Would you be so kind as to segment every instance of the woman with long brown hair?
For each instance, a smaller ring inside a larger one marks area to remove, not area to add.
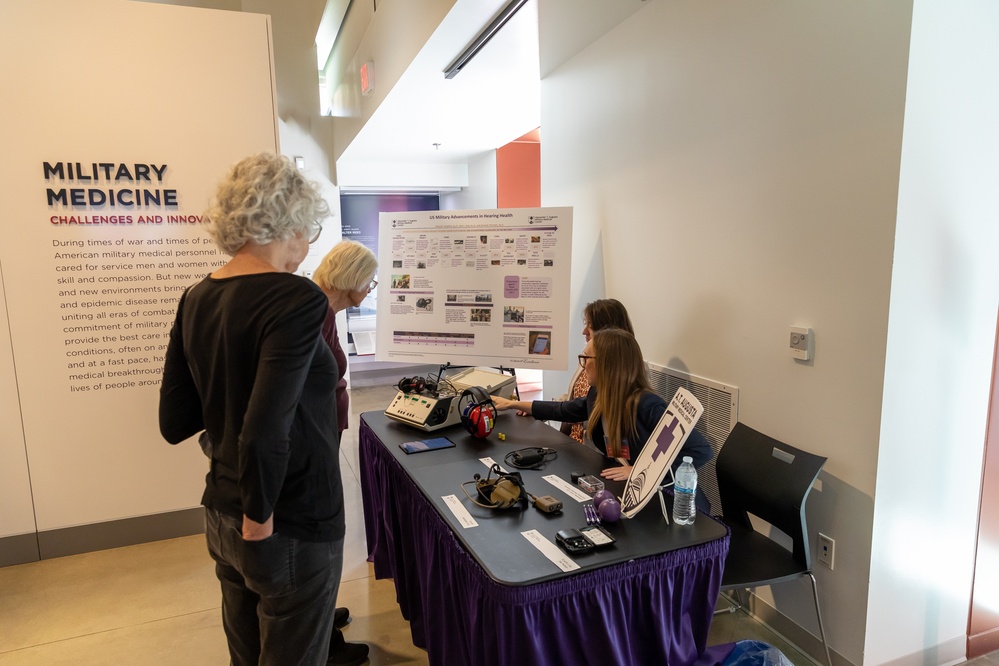
[[[632,334],[621,329],[607,328],[594,333],[578,360],[592,385],[586,396],[566,401],[515,401],[493,396],[493,401],[499,410],[518,409],[538,419],[575,422],[589,421],[588,438],[606,457],[617,459],[621,465],[604,469],[600,474],[609,480],[622,481],[628,478],[633,464],[667,408],[665,400],[653,391],[648,382],[645,363],[640,347]],[[692,430],[674,464],[674,469],[680,465],[683,456],[692,456],[696,468],[706,463],[712,456],[710,445],[700,432]],[[706,499],[698,492],[698,507],[708,510]]]
[[[594,300],[585,306],[583,312],[583,324],[582,334],[585,340],[589,342],[594,332],[609,328],[620,328],[634,335],[634,330],[627,310],[621,302],[612,298]],[[581,364],[574,373],[569,384],[569,392],[558,399],[560,400],[570,400],[586,396],[590,388],[590,382]],[[561,431],[580,443],[585,443],[585,422],[562,422]]]

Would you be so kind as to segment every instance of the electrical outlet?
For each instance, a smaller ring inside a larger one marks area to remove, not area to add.
[[[819,532],[818,537],[818,547],[817,560],[831,570],[834,570],[834,561],[835,541],[831,538]]]

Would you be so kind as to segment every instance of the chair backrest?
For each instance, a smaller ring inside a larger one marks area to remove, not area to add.
[[[813,482],[827,459],[790,446],[757,431],[739,422],[727,438],[718,456],[716,468],[724,519],[752,527],[748,514],[755,515],[781,530],[792,539],[794,559],[807,570],[811,569],[805,512],[805,502]]]

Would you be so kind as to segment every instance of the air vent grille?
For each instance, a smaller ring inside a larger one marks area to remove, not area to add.
[[[698,485],[710,502],[712,515],[718,515],[722,513],[715,470],[715,460],[725,440],[738,420],[738,388],[713,381],[670,368],[652,363],[647,363],[650,383],[654,391],[668,401],[672,398],[678,388],[683,387],[692,393],[703,405],[704,413],[695,427],[708,439],[714,453],[712,460],[703,466],[698,472]]]

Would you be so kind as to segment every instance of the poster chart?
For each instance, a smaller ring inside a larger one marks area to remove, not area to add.
[[[381,213],[379,217],[379,272],[376,358],[388,361],[556,370],[566,370],[567,360],[572,208],[531,208],[525,209],[472,210]]]

